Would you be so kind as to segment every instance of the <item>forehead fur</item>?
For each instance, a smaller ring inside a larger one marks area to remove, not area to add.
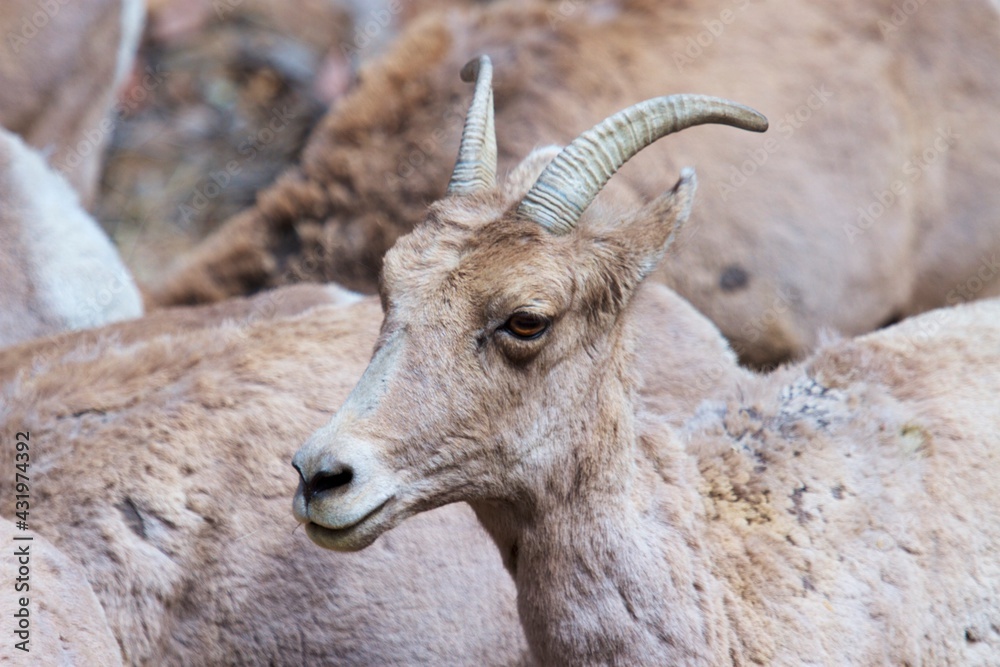
[[[383,292],[396,303],[402,292],[449,302],[452,292],[461,292],[469,296],[484,292],[489,296],[502,297],[504,292],[521,292],[526,299],[543,296],[538,292],[549,292],[552,298],[569,288],[574,241],[571,236],[557,237],[530,221],[519,218],[515,212],[517,201],[512,201],[498,191],[482,195],[451,198],[432,205],[425,222],[399,241],[386,256],[383,269]]]
[[[628,261],[629,251],[622,246],[618,228],[623,218],[621,212],[607,209],[600,200],[594,202],[581,218],[573,234],[555,235],[516,214],[517,205],[560,148],[544,147],[535,150],[511,172],[503,185],[488,192],[447,198],[432,205],[424,222],[398,241],[384,259],[381,289],[384,305],[467,303],[500,310],[532,305],[557,312],[579,301],[596,315],[619,310],[639,277]]]
[[[510,173],[503,188],[490,192],[440,201],[431,206],[424,223],[402,238],[389,251],[384,259],[383,278],[387,283],[397,283],[404,275],[436,270],[453,271],[474,248],[488,246],[498,249],[503,246],[502,239],[512,240],[511,247],[518,247],[540,238],[542,230],[528,223],[516,224],[512,211],[525,195],[544,168],[562,149],[558,146],[546,146],[534,150]],[[511,220],[509,224],[504,224],[504,218]],[[481,237],[485,229],[487,238]]]

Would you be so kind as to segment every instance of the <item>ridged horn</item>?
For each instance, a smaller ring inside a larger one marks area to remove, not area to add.
[[[692,126],[711,123],[724,124],[751,131],[762,132],[768,128],[767,118],[751,108],[723,99],[699,95],[672,95],[645,100],[613,115],[579,136],[558,154],[542,173],[519,205],[519,214],[536,222],[555,234],[565,234],[574,227],[586,209],[615,172],[636,153],[664,136]]]
[[[492,85],[492,62],[486,54],[467,62],[461,72],[462,81],[475,82],[475,92],[467,114],[456,164],[447,191],[449,195],[465,195],[487,188],[493,188],[496,184],[497,156]]]

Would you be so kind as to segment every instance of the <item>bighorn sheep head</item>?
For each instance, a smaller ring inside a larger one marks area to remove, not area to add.
[[[614,172],[637,152],[664,135],[701,123],[722,123],[753,131],[765,131],[767,119],[749,108],[720,99],[689,95],[655,98],[621,111],[579,136],[535,177],[548,151],[535,152],[498,187],[489,57],[483,56],[463,68],[463,79],[478,79],[447,198],[431,206],[425,223],[398,242],[385,258],[380,289],[385,318],[370,366],[337,414],[302,447],[292,461],[302,479],[294,501],[294,513],[315,542],[330,549],[358,550],[410,515],[455,501],[503,504],[527,520],[547,502],[536,489],[564,495],[588,481],[572,471],[597,478],[616,474],[599,451],[579,451],[572,444],[594,429],[617,428],[616,411],[631,392],[626,311],[634,289],[657,264],[677,227],[687,218],[695,189],[694,171],[686,168],[674,187],[637,212],[621,216],[587,209]]]

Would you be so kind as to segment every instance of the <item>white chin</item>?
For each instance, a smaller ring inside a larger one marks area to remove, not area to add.
[[[330,528],[315,522],[309,522],[305,524],[306,533],[313,542],[324,548],[339,551],[355,551],[363,549],[375,541],[380,535],[391,527],[386,515],[385,508],[386,503],[383,503],[356,523],[343,528]]]

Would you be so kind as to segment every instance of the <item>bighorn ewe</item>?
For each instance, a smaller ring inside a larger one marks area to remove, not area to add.
[[[768,376],[745,377],[679,429],[637,405],[634,377],[647,360],[670,349],[635,346],[634,298],[689,210],[696,181],[687,170],[673,189],[632,215],[587,206],[618,166],[664,132],[707,120],[702,105],[683,97],[655,100],[619,113],[577,139],[536,176],[543,161],[530,158],[503,185],[496,182],[488,104],[473,105],[448,197],[430,208],[426,221],[386,254],[380,291],[386,314],[371,364],[338,413],[293,458],[301,477],[293,512],[316,544],[342,551],[362,549],[412,514],[467,500],[498,546],[518,589],[518,609],[534,656],[540,664],[603,665],[997,664],[1000,659],[1000,549],[999,416],[994,399],[1000,387],[1000,302],[984,302],[920,316],[883,332],[827,346],[803,363]],[[712,107],[745,127],[761,129],[762,118],[740,107]]]
[[[94,220],[81,208],[77,195],[62,176],[50,169],[38,152],[25,145],[20,138],[0,128],[0,347],[29,339],[70,329],[86,328],[141,315],[143,311],[141,296],[114,246]]]
[[[516,616],[513,584],[468,506],[444,508],[382,544],[373,554],[337,555],[316,551],[288,514],[287,503],[295,482],[284,473],[295,448],[345,396],[362,372],[381,319],[378,301],[335,307],[344,297],[319,286],[299,286],[206,308],[166,311],[95,330],[67,333],[0,351],[0,462],[7,473],[0,477],[3,516],[13,518],[14,432],[30,431],[30,532],[49,541],[76,563],[96,595],[127,665],[259,665],[518,664],[526,651]],[[61,619],[66,637],[96,615],[80,621]],[[473,585],[463,580],[463,571],[475,572]],[[80,660],[75,665],[103,665],[109,662]]]
[[[922,4],[917,13],[901,14],[896,0],[852,4],[851,11],[818,0],[772,3],[625,0],[617,3],[505,3],[429,18],[409,27],[389,54],[363,71],[359,86],[333,109],[313,137],[301,165],[260,196],[256,207],[233,219],[192,254],[156,294],[160,303],[194,303],[297,280],[334,280],[358,290],[373,290],[383,252],[422,218],[426,204],[441,197],[457,144],[464,94],[455,72],[475,52],[491,53],[495,62],[499,169],[505,172],[537,145],[566,142],[599,119],[641,99],[684,89],[744,100],[776,119],[774,131],[762,136],[698,132],[637,157],[599,197],[629,207],[651,197],[682,164],[697,165],[705,196],[656,278],[671,286],[717,323],[746,361],[767,364],[809,351],[824,325],[851,334],[869,331],[894,318],[952,302],[1000,293],[1000,279],[979,281],[975,273],[1000,249],[1000,136],[992,130],[992,110],[1000,107],[998,11],[989,1]]]
[[[132,65],[142,31],[145,4],[143,0],[5,0],[0,11],[0,31],[4,48],[0,48],[0,125],[23,136],[28,143],[42,151],[54,167],[65,175],[87,207],[92,203],[99,177],[102,154],[113,128],[113,119],[108,116],[117,94]]]
[[[38,500],[28,522],[37,539],[47,536],[76,561],[106,610],[107,621],[130,664],[483,664],[507,665],[519,663],[526,650],[509,577],[468,507],[448,507],[388,537],[376,552],[338,556],[317,552],[293,526],[286,504],[295,483],[281,472],[289,455],[357,381],[375,339],[382,313],[375,298],[342,310],[330,307],[355,298],[331,286],[299,285],[203,307],[164,310],[99,329],[65,333],[0,350],[0,435],[12,442],[17,429],[31,432],[31,495]],[[645,365],[644,400],[678,424],[703,400],[743,374],[714,329],[687,304],[662,287],[648,290],[635,305],[645,335],[672,352]],[[90,630],[84,623],[46,613],[64,636]],[[14,447],[2,447],[0,462],[13,471]],[[0,477],[0,497],[12,498],[11,477]],[[692,324],[685,332],[666,326],[677,318]],[[76,660],[78,664],[112,664],[101,660]],[[105,614],[89,614],[95,625]],[[5,517],[16,508],[3,504]]]

